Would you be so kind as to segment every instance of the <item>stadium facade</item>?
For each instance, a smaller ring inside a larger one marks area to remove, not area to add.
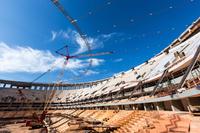
[[[135,67],[130,70],[116,74],[109,78],[91,82],[71,84],[53,83],[36,83],[4,80],[0,80],[0,122],[3,126],[12,121],[32,119],[33,114],[39,115],[46,111],[48,111],[43,121],[43,126],[50,132],[71,132],[72,129],[77,132],[81,131],[96,132],[171,132],[175,131],[190,132],[195,132],[195,128],[192,124],[198,124],[192,121],[197,118],[192,115],[200,115],[200,55],[200,18],[189,27],[175,40],[167,47],[158,54],[140,65]],[[180,125],[184,127],[182,129]]]

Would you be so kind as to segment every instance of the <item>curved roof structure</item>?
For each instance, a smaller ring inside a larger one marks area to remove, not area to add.
[[[189,65],[195,53],[200,45],[200,19],[196,20],[182,35],[166,48],[161,52],[147,61],[140,65],[135,67],[130,70],[116,74],[109,78],[91,82],[70,84],[54,83],[45,84],[43,83],[33,83],[13,81],[9,81],[1,80],[2,85],[4,83],[5,87],[10,86],[7,88],[23,88],[35,90],[61,90],[65,92],[58,95],[62,100],[68,99],[68,101],[75,101],[83,99],[86,99],[94,97],[99,97],[103,95],[118,92],[122,89],[128,89],[137,86],[141,81],[144,84],[150,84],[155,82],[162,78],[163,75],[166,70],[170,73],[175,73],[186,69]],[[148,88],[151,90],[153,88]],[[181,79],[176,79],[179,80]]]
[[[61,83],[61,86],[71,86],[78,85],[76,86],[83,85],[94,85],[117,78],[122,77],[120,78],[124,77],[129,78],[127,77],[132,76],[131,80],[129,81],[136,82],[142,80],[151,80],[151,77],[153,77],[157,76],[162,73],[165,69],[170,69],[170,70],[174,69],[178,70],[176,65],[180,62],[184,64],[188,61],[190,60],[194,53],[195,48],[199,47],[198,46],[200,25],[200,18],[199,18],[195,21],[176,39],[167,47],[155,56],[138,66],[136,66],[132,69],[124,72],[120,72],[107,79],[102,79],[94,81],[89,82],[77,83]],[[17,84],[31,84],[26,82],[14,81]],[[44,83],[31,83],[34,85],[47,85]],[[180,56],[181,52],[184,53],[183,58],[178,56]],[[48,83],[51,87],[54,83]],[[9,83],[13,81],[5,81],[5,80],[3,81]],[[178,68],[183,69],[179,67],[178,65]]]
[[[107,78],[96,80],[98,77],[93,80],[88,82],[78,82],[68,83],[64,81],[54,82],[34,82],[45,75],[49,72],[53,73],[54,78],[58,71],[57,79],[61,81],[61,77],[66,78],[63,71],[70,70],[77,70],[80,74],[84,71],[79,69],[85,68],[84,75],[92,64],[92,56],[111,54],[113,52],[104,52],[94,53],[90,51],[99,52],[88,43],[95,41],[83,32],[77,24],[80,20],[72,18],[60,3],[60,0],[51,0],[61,12],[74,27],[76,31],[71,31],[75,40],[79,45],[79,48],[72,48],[69,54],[68,44],[56,51],[56,53],[65,58],[60,58],[55,56],[49,51],[43,52],[36,49],[36,54],[42,54],[42,61],[38,63],[31,60],[33,54],[29,54],[30,51],[35,50],[30,47],[25,48],[25,56],[28,52],[29,58],[15,62],[17,54],[21,52],[22,47],[14,49],[2,43],[6,50],[0,50],[4,52],[2,57],[7,56],[0,70],[0,71],[15,72],[27,71],[30,72],[44,72],[31,82],[19,81],[0,79],[0,132],[4,132],[47,133],[83,132],[108,133],[135,133],[144,132],[155,133],[173,132],[196,133],[200,124],[200,119],[194,115],[200,115],[200,17],[188,27],[181,35],[165,48],[157,54],[141,64],[128,70],[119,72]],[[61,36],[65,33],[61,31],[59,32],[52,32],[52,40],[55,40],[56,36]],[[63,63],[59,64],[54,68],[50,66],[54,60],[57,63],[63,59]],[[112,6],[113,9],[117,5],[122,9],[127,8],[129,3],[125,2],[126,6],[122,7],[119,3]],[[72,65],[67,61],[72,58],[78,61]],[[106,7],[111,5],[111,1],[102,2]],[[26,62],[30,62],[23,70],[18,71]],[[152,12],[147,15],[152,19],[156,16]],[[163,6],[172,12],[171,3],[169,8],[168,5]],[[120,23],[123,16],[128,17],[128,13],[121,17],[117,16]],[[98,21],[102,18],[97,15],[99,18],[94,21],[100,23],[105,20]],[[127,59],[131,55],[127,54],[123,59]],[[4,69],[5,65],[11,66],[8,69]],[[113,24],[113,28],[117,28],[118,24]],[[19,58],[24,58],[24,54],[20,54]],[[93,15],[93,11],[90,11],[88,16]],[[134,39],[126,39],[133,43]],[[142,13],[135,16],[143,17]],[[99,62],[104,62],[104,59],[99,59]],[[136,9],[132,5],[128,8]],[[142,27],[145,31],[152,31]],[[198,5],[192,5],[189,9]],[[101,6],[94,10],[100,10]],[[103,36],[109,36],[106,34],[100,34]],[[123,64],[128,66],[130,62]],[[111,69],[115,69],[109,63]],[[130,19],[131,25],[134,20]],[[16,64],[17,68],[11,67]],[[158,4],[162,7],[162,2]],[[197,9],[190,11],[195,14],[194,11]],[[145,15],[146,11],[149,8],[145,8]],[[71,51],[75,54],[70,55]],[[96,31],[91,33],[95,35]],[[133,32],[131,36],[137,33]],[[93,58],[94,62],[98,60]],[[128,48],[121,47],[125,50]],[[40,59],[40,55],[38,58],[33,60]],[[131,58],[136,59],[133,55]],[[37,33],[41,33],[38,29]],[[160,31],[156,35],[160,35]],[[89,65],[88,69],[85,65]],[[48,71],[44,71],[49,67]],[[24,78],[22,73],[20,76]],[[178,6],[173,9],[178,9]],[[98,35],[100,30],[97,30]],[[86,57],[90,58],[87,61]],[[68,69],[67,64],[70,64]],[[6,53],[13,53],[11,55]],[[80,81],[75,79],[73,81]],[[124,51],[123,53],[129,53]],[[87,81],[87,79],[82,80]]]

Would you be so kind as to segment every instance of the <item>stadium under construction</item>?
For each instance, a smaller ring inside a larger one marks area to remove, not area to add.
[[[177,39],[175,39],[171,44],[156,55],[140,65],[126,71],[118,73],[111,77],[104,79],[89,82],[73,83],[51,83],[29,82],[6,80],[0,80],[0,132],[35,132],[48,132],[52,133],[56,132],[67,133],[75,132],[108,133],[112,132],[115,133],[162,133],[166,132],[189,133],[198,133],[200,124],[200,62],[200,19],[196,19]]]

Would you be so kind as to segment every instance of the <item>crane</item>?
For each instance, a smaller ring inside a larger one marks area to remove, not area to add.
[[[87,37],[82,31],[76,21],[78,20],[73,19],[59,2],[58,0],[51,0],[52,2],[61,12],[74,27],[84,42],[88,49],[88,54],[84,54],[70,55],[68,50],[68,46],[66,45],[63,47],[57,50],[56,53],[64,57],[65,60],[63,66],[66,66],[69,60],[69,59],[76,58],[82,58],[98,56],[111,54],[114,52],[107,52],[93,53],[91,52],[91,48],[89,42],[87,41]],[[44,124],[44,120],[46,116],[48,111],[48,107],[47,106],[51,103],[52,99],[53,98],[55,94],[55,90],[53,90],[50,96],[45,103],[45,106],[43,111],[41,115],[33,114],[33,120],[25,122],[27,126],[31,126],[33,128],[42,127]],[[36,81],[48,73],[52,71],[55,66],[53,66],[46,71],[34,79],[31,83],[35,82]],[[66,50],[66,54],[61,53],[61,49],[62,50],[64,49]],[[92,60],[90,60],[90,62],[89,66],[93,65],[92,64]],[[63,72],[61,72],[60,75],[63,75]],[[21,94],[20,91],[19,94]],[[58,84],[53,84],[56,85]]]
[[[70,59],[77,58],[81,58],[90,57],[99,56],[113,54],[113,52],[112,51],[104,52],[94,53],[84,54],[70,55],[69,53],[69,49],[68,45],[66,45],[61,48],[55,51],[56,53],[63,57],[64,57],[66,62]],[[66,53],[66,54],[61,53],[60,51],[62,50],[65,49]]]
[[[51,0],[51,1],[59,10],[64,16],[74,27],[87,47],[88,51],[89,54],[74,55],[72,56],[69,55],[68,46],[66,45],[56,51],[56,53],[64,57],[65,57],[65,63],[64,61],[65,66],[67,64],[69,59],[76,58],[80,58],[96,56],[112,54],[114,52],[105,52],[95,53],[95,54],[91,52],[91,48],[89,42],[87,41],[87,37],[82,31],[77,22],[77,20],[76,20],[71,16],[70,15],[64,8],[60,3],[59,0]],[[56,65],[53,66],[46,71],[41,74],[33,80],[32,80],[31,84],[32,83],[36,81],[44,76],[48,73],[51,72]],[[63,54],[59,51],[65,48],[66,50],[66,54]],[[89,66],[91,66],[92,62],[92,61],[91,59]]]

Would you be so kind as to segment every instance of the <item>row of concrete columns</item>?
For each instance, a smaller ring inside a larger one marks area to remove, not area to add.
[[[143,110],[148,111],[148,110],[169,111],[190,111],[189,106],[193,104],[191,103],[189,98],[185,98],[183,99],[175,100],[171,101],[167,101],[151,103],[147,103],[131,105],[123,105],[109,106],[95,107],[81,108],[84,109],[95,109],[99,110],[97,109],[106,110]],[[200,103],[199,104],[200,106]]]

